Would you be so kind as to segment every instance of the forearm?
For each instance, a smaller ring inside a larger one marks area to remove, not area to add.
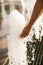
[[[38,17],[40,13],[43,8],[43,4],[40,2],[36,2],[32,15],[29,23],[28,26],[29,27],[31,28],[35,22]]]

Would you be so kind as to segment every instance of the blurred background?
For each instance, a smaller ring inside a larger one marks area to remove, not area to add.
[[[21,13],[22,11],[21,7],[22,9],[21,2],[20,0],[18,1],[14,0],[16,1],[12,0],[0,0],[0,65],[5,65],[6,64],[7,65],[6,60],[8,63],[7,59],[8,61],[8,53],[7,55],[8,51],[7,38],[7,37],[9,33],[9,28],[8,21],[8,17],[11,11],[15,9],[15,8],[19,10]]]
[[[17,1],[11,0],[0,0],[0,65],[6,65],[4,64],[8,65],[6,64],[6,60],[8,63],[7,58],[8,60],[8,54],[7,56],[8,51],[7,38],[7,37],[9,33],[9,27],[7,19],[8,21],[8,17],[10,13],[10,12],[16,8],[21,12],[23,10],[19,9],[22,8],[21,5],[21,1],[20,0],[16,2]]]
[[[8,18],[11,11],[15,9],[19,10],[19,12],[23,14],[25,17],[27,24],[28,23],[30,19],[32,14],[33,10],[36,0],[0,0],[0,65],[9,65],[5,63],[7,62],[5,61],[9,62],[7,61],[8,59],[8,53],[7,55],[8,51],[8,46],[7,41],[7,37],[9,34],[9,29]],[[35,25],[34,24],[34,26],[35,26]],[[33,34],[33,33],[32,32],[32,34]],[[27,21],[28,21],[28,22],[27,22]]]

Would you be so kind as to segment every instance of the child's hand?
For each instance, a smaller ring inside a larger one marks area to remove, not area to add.
[[[20,35],[21,38],[23,38],[27,36],[27,34],[28,36],[31,28],[28,26],[26,26],[23,30],[21,34]]]

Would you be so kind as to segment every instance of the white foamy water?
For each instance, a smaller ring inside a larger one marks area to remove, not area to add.
[[[41,36],[43,36],[43,13],[42,13],[35,22],[30,32],[31,38],[33,33],[32,32],[33,27],[35,30],[35,36],[38,40],[39,38],[39,33],[40,35],[39,31],[41,31]],[[41,29],[42,26],[42,31]]]
[[[10,32],[8,38],[8,51],[9,49],[8,53],[9,59],[9,64],[12,65],[27,65],[26,54],[26,44],[24,44],[25,38],[24,39],[20,39],[19,36],[25,26],[26,22],[25,24],[25,19],[23,15],[16,10],[15,10],[11,12],[9,16],[9,19],[8,20],[10,29],[9,30]],[[36,38],[39,38],[39,26],[42,26],[41,36],[42,34],[43,36],[43,13],[36,21],[32,28],[34,27],[36,36]],[[30,38],[31,40],[32,34],[32,29],[29,35],[31,34]],[[27,38],[27,37],[26,36],[26,38]]]
[[[20,39],[19,36],[20,35],[22,31],[25,26],[25,19],[23,15],[16,10],[15,10],[11,12],[9,16],[9,19],[8,20],[10,29],[8,30],[10,31],[8,39],[8,48],[9,52],[8,50],[9,61],[9,65],[27,65],[26,58],[26,44],[24,44],[24,39]]]

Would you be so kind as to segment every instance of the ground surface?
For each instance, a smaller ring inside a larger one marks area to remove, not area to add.
[[[0,33],[0,65],[4,65],[2,64],[5,63],[6,59],[7,61],[8,55],[7,56],[8,49],[7,39],[6,35],[8,34],[7,30],[6,32],[3,30],[1,30]]]

